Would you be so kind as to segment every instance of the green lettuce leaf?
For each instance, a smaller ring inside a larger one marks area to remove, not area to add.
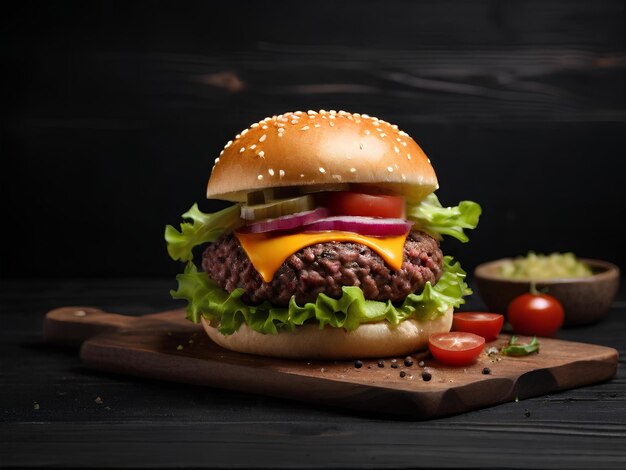
[[[219,331],[226,336],[237,331],[243,322],[255,331],[266,334],[275,334],[281,331],[292,331],[296,327],[305,323],[317,323],[321,329],[326,326],[355,330],[360,324],[385,320],[395,324],[410,317],[422,320],[430,320],[442,315],[451,307],[458,307],[465,302],[463,297],[472,293],[465,281],[466,274],[458,262],[454,262],[448,255],[444,260],[444,273],[434,287],[428,282],[421,294],[410,294],[400,306],[396,306],[389,302],[366,300],[361,289],[355,286],[343,287],[340,299],[334,299],[324,294],[319,294],[315,302],[298,305],[293,296],[288,307],[273,307],[268,301],[258,305],[247,305],[241,298],[244,293],[243,289],[236,289],[230,294],[222,289],[203,272],[199,272],[191,261],[186,266],[185,272],[177,276],[178,289],[170,291],[173,298],[188,300],[187,318],[197,323],[201,317],[219,324]]]
[[[407,203],[407,218],[415,223],[415,227],[429,234],[435,238],[441,239],[443,235],[448,235],[466,243],[469,239],[463,229],[473,229],[477,226],[482,210],[479,204],[471,201],[461,201],[458,206],[443,208],[436,195],[431,194],[418,204],[411,204]]]
[[[167,243],[167,250],[171,258],[175,260],[186,261],[191,261],[193,258],[192,250],[195,246],[214,241],[223,234],[234,230],[244,224],[240,217],[240,206],[237,204],[229,207],[221,211],[211,214],[206,214],[200,211],[196,203],[194,205],[186,212],[181,216],[185,219],[190,219],[192,222],[184,222],[180,224],[180,231],[176,230],[173,226],[167,225],[165,231],[165,239]]]

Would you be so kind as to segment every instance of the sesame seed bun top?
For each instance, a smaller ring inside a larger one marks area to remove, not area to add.
[[[388,193],[403,195],[409,200],[418,201],[437,189],[437,178],[428,158],[416,142],[398,127],[380,119],[363,114],[320,110],[304,112],[298,111],[270,117],[253,124],[228,142],[216,160],[207,186],[207,197],[235,201],[245,201],[248,192],[271,188],[294,186],[304,187],[308,186],[343,183],[373,185]]]

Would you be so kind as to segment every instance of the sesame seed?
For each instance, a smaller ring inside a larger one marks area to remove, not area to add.
[[[265,135],[267,134],[263,134],[259,139],[259,142],[263,142],[265,141],[267,136]]]
[[[301,131],[305,131],[309,129],[310,128],[307,124],[307,126],[305,126],[300,129]]]
[[[294,114],[299,116],[300,115],[304,114],[303,113],[302,111],[296,111]]]
[[[239,152],[239,153],[243,153],[246,149],[245,147],[242,147]]]
[[[219,156],[218,158],[215,159],[214,163],[217,164],[220,160]]]
[[[245,135],[248,131],[248,129],[244,129],[241,133],[241,136]]]
[[[388,135],[385,133],[381,133],[380,136],[382,138],[386,137]]]
[[[401,174],[401,177],[404,182],[406,179],[406,178],[405,174]]]
[[[350,167],[350,172],[353,173],[355,173],[357,171],[356,168],[352,167],[351,169]]]
[[[278,130],[279,133],[285,132],[286,129],[283,127],[279,127]]]
[[[391,125],[392,129],[397,130],[398,130],[398,126],[394,124],[395,125]]]
[[[220,156],[224,154],[224,150],[220,151],[220,155],[219,153]]]
[[[315,126],[313,127],[318,128],[322,126],[318,123],[317,123],[313,125]]]
[[[401,142],[401,146],[402,144],[405,148],[407,145],[407,143],[405,142]]]
[[[268,173],[270,176],[274,176],[274,170],[271,168],[268,169]]]
[[[259,174],[257,177],[258,180],[263,180],[263,175]]]
[[[279,138],[283,136],[285,134],[283,133],[279,133],[278,136]]]
[[[249,127],[254,128],[255,128],[259,126],[259,125],[258,123],[254,123]]]
[[[399,135],[401,135],[407,137],[408,137],[408,134],[407,133],[403,131],[399,131]]]
[[[363,132],[367,135],[369,135],[372,133],[367,129]]]
[[[263,151],[259,151],[257,155],[262,158],[264,158],[265,152]]]
[[[293,119],[291,122],[292,125],[294,125],[298,123],[298,120],[297,119]]]
[[[285,175],[285,171],[281,169],[280,168],[279,173],[280,178],[281,178]]]
[[[430,159],[428,157],[427,159],[428,163],[431,163]]]
[[[329,122],[330,126],[333,127],[334,127],[334,122],[330,121]]]
[[[367,114],[362,114],[361,117],[365,119],[369,119],[371,117]]]
[[[329,117],[331,119],[336,119],[336,116],[331,114]]]
[[[237,139],[239,139],[241,136],[241,134],[238,134],[234,137]]]
[[[326,110],[322,109],[318,112],[321,114],[326,114]]]
[[[326,170],[322,167],[319,168],[320,173],[322,173],[322,174],[326,172]]]
[[[397,143],[398,142],[401,142],[401,139],[400,138],[396,138]]]
[[[400,149],[396,146],[394,146],[394,149],[396,153],[399,153],[400,151]]]
[[[317,117],[314,115],[309,115],[309,119],[314,119]]]
[[[250,146],[250,149],[253,150],[256,148],[256,144],[254,144]]]
[[[378,128],[375,129],[380,133],[384,132],[381,130],[383,129]]]
[[[261,126],[263,127],[261,128],[265,130],[269,128],[268,127],[267,125],[263,125],[265,126]]]
[[[276,126],[280,128],[278,130],[280,131],[281,129],[285,130],[284,129],[285,124],[283,123],[276,123]]]
[[[410,160],[411,160],[411,155],[409,154],[407,154],[407,159]]]
[[[393,167],[389,166],[388,165],[387,169],[389,172],[393,172]]]
[[[229,140],[226,144],[224,148],[226,149],[226,148],[230,147],[231,144],[232,146],[232,141]]]
[[[308,109],[307,114],[312,115],[318,114],[313,110],[309,110]]]
[[[336,110],[330,110],[330,114],[333,115],[337,114]]]
[[[304,178],[305,175],[302,173],[300,174],[300,178]]]

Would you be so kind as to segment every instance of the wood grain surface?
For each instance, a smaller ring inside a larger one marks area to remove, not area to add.
[[[622,469],[626,460],[626,380],[624,362],[626,355],[626,292],[622,289],[606,320],[586,327],[560,330],[559,339],[607,346],[620,351],[620,363],[616,378],[595,385],[571,389],[433,420],[399,420],[357,411],[211,387],[160,381],[100,371],[84,367],[76,349],[49,345],[42,342],[41,329],[44,313],[61,305],[97,305],[108,311],[141,315],[172,309],[180,305],[167,295],[173,280],[120,280],[92,281],[17,280],[0,282],[0,381],[0,460],[5,467],[35,468],[58,466],[69,468],[216,468],[393,468],[531,468]],[[468,300],[468,311],[485,308],[476,295]]]
[[[513,400],[536,396],[604,381],[613,376],[617,368],[618,354],[616,350],[600,346],[543,338],[539,354],[516,358],[482,354],[477,362],[467,367],[446,367],[430,358],[427,353],[416,354],[410,367],[404,364],[403,358],[394,358],[397,368],[391,368],[391,358],[386,358],[385,367],[378,367],[377,360],[364,360],[362,368],[356,368],[353,361],[293,361],[242,354],[226,350],[213,343],[198,326],[187,321],[183,309],[136,317],[110,314],[97,309],[85,307],[63,307],[49,312],[44,321],[44,335],[48,342],[62,344],[75,343],[82,334],[85,340],[80,353],[82,359],[89,367],[115,373],[263,394],[373,413],[425,419],[464,412]],[[503,335],[498,340],[488,343],[485,348],[499,347],[509,339]],[[431,373],[432,380],[423,381],[422,372]],[[417,366],[420,359],[425,361],[425,368]],[[483,374],[484,368],[489,368],[490,374]]]

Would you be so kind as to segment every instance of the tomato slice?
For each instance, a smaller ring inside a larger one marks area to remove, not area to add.
[[[484,338],[473,333],[459,332],[452,332],[448,333],[442,333],[434,334],[429,337],[429,348],[435,359],[444,364],[454,366],[461,366],[470,364],[476,360],[484,348],[485,342]]]
[[[376,195],[345,191],[339,191],[326,193],[326,203],[328,207],[333,215],[343,215],[373,217],[390,218],[405,218],[405,202],[404,197],[400,196],[382,195]]]
[[[487,341],[491,341],[497,339],[504,322],[504,316],[499,314],[480,312],[463,312],[454,314],[453,319],[453,330],[455,331],[472,333],[483,337]]]

